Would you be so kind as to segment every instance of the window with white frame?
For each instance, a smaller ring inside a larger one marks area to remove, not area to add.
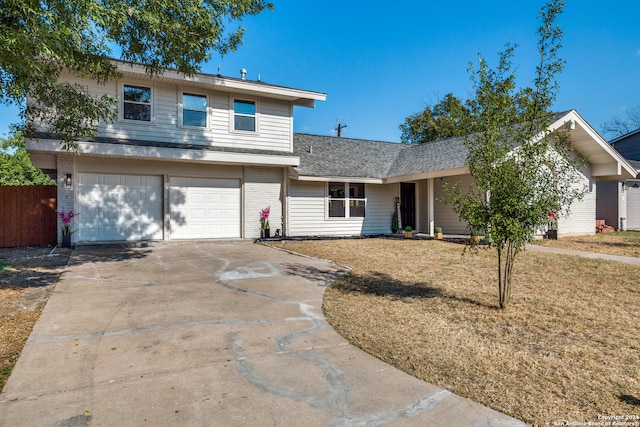
[[[328,203],[328,216],[332,218],[361,218],[365,217],[366,198],[365,197],[365,183],[353,183],[329,182],[327,195]]]
[[[123,119],[146,122],[152,122],[152,87],[139,86],[126,84],[123,87]]]
[[[182,126],[203,127],[207,127],[207,95],[196,94],[184,92],[182,95]]]
[[[243,131],[256,132],[256,104],[254,101],[240,100],[234,100],[234,125],[233,129],[237,131]]]

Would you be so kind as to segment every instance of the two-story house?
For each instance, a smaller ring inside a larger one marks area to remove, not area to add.
[[[58,209],[76,212],[74,242],[231,238],[256,238],[260,236],[260,210],[271,207],[270,230],[287,236],[348,235],[370,235],[390,233],[393,212],[398,212],[401,224],[430,235],[438,225],[448,234],[468,234],[468,225],[460,221],[450,205],[443,203],[444,184],[458,182],[467,187],[473,183],[466,164],[467,151],[460,139],[453,138],[420,145],[412,145],[293,133],[293,107],[312,107],[327,95],[254,81],[204,74],[188,77],[169,71],[156,78],[148,78],[141,66],[118,63],[123,78],[104,87],[66,74],[62,78],[89,86],[98,96],[107,93],[118,100],[118,119],[100,125],[96,139],[78,142],[78,154],[62,151],[58,140],[43,133],[38,139],[26,141],[35,166],[58,171]],[[594,131],[576,111],[557,114],[551,130],[569,124],[575,149],[587,159],[572,184],[588,189],[584,199],[574,204],[570,214],[559,221],[559,235],[595,233],[597,183],[635,178],[637,171]]]
[[[78,142],[78,154],[61,151],[59,141],[43,133],[38,139],[27,141],[33,164],[44,169],[58,169],[58,209],[76,212],[73,242],[221,238],[260,238],[260,210],[271,207],[270,224],[274,233],[277,228],[284,233],[283,216],[289,168],[299,166],[299,157],[293,154],[293,111],[296,106],[313,108],[316,100],[326,100],[325,94],[217,75],[199,74],[189,77],[170,71],[152,80],[145,74],[143,66],[118,63],[122,78],[105,86],[64,73],[61,79],[86,85],[96,95],[107,94],[118,100],[118,117],[114,122],[100,124],[95,140]]]

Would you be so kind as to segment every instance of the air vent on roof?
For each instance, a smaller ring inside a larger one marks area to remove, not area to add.
[[[243,68],[240,71],[241,75],[241,79],[244,80],[246,80],[246,76],[247,70]]]

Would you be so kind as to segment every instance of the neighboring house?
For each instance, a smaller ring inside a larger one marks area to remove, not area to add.
[[[640,174],[630,179],[603,183],[601,190],[598,194],[597,203],[597,215],[599,219],[603,219],[618,230],[640,230]],[[640,128],[638,130],[614,139],[610,143],[635,169],[640,170]]]
[[[63,152],[59,143],[42,129],[39,138],[26,142],[35,166],[58,170],[58,209],[76,211],[73,242],[121,241],[260,237],[260,210],[270,205],[272,236],[278,228],[283,236],[339,235],[367,235],[389,233],[394,210],[399,210],[402,224],[432,235],[436,224],[451,234],[467,234],[467,225],[459,221],[451,206],[441,203],[444,182],[473,183],[465,165],[466,151],[460,140],[454,138],[421,145],[410,145],[292,133],[294,106],[310,107],[327,96],[321,93],[202,73],[188,78],[171,71],[151,80],[140,66],[118,63],[124,78],[105,87],[67,75],[62,78],[89,86],[97,94],[108,93],[119,101],[119,118],[112,123],[100,124],[96,139],[78,142],[78,154]],[[577,150],[588,158],[579,183],[589,186],[589,194],[573,207],[571,215],[559,222],[559,234],[591,234],[595,232],[597,182],[633,178],[637,172],[574,111],[559,114],[552,130],[571,122],[571,135]]]

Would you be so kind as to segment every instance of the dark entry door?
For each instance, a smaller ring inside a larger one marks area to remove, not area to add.
[[[416,229],[415,216],[415,205],[416,201],[415,192],[415,183],[401,183],[401,190],[400,194],[401,198],[400,208],[401,214],[401,223],[403,228],[410,226],[414,230]]]

